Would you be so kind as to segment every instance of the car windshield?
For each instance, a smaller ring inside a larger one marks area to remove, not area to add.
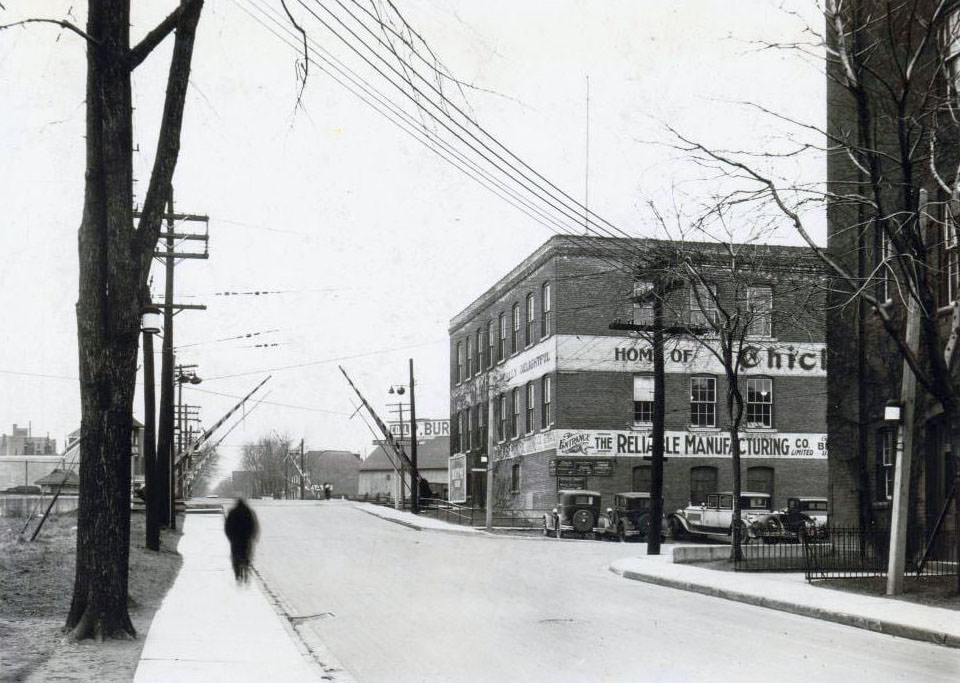
[[[625,509],[632,510],[636,510],[647,509],[649,506],[649,499],[645,498],[627,498],[623,501]]]
[[[576,495],[571,498],[571,503],[575,505],[592,505],[594,502],[594,497],[587,495]]]
[[[741,507],[747,509],[767,509],[769,504],[769,499],[765,497],[753,496],[744,496],[741,500]]]

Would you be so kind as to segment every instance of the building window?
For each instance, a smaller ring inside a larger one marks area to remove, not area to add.
[[[541,289],[541,338],[548,337],[551,333],[551,325],[550,314],[552,309],[551,298],[551,288],[550,283],[545,283]]]
[[[534,294],[529,293],[526,298],[526,316],[525,339],[525,345],[528,346],[535,340],[535,299]]]
[[[488,325],[487,338],[487,343],[488,345],[487,350],[486,365],[488,368],[492,366],[495,361],[495,350],[494,346],[496,343],[496,334],[497,334],[494,321],[491,320]]]
[[[897,429],[884,428],[877,432],[876,441],[877,498],[882,501],[892,499],[894,488],[894,467],[896,460],[896,449]]]
[[[749,378],[747,383],[746,424],[748,428],[772,428],[772,408],[773,404],[772,391],[772,380],[768,378]]]
[[[716,467],[710,466],[697,466],[690,469],[690,503],[696,505],[705,503],[707,495],[712,493],[716,493],[718,478],[718,472]]]
[[[519,303],[514,303],[512,310],[512,325],[511,348],[511,353],[514,354],[519,350],[519,346],[521,323],[521,313]]]
[[[473,446],[472,414],[472,411],[469,407],[464,409],[464,428],[466,439],[466,451],[472,450]]]
[[[695,427],[716,427],[716,381],[714,377],[691,377],[691,400],[690,404],[691,418],[691,425]]]
[[[944,288],[942,305],[948,306],[958,299],[958,290],[960,290],[960,250],[958,246],[957,227],[955,219],[951,217],[947,209],[943,226],[943,263],[942,267]]]
[[[458,445],[458,451],[462,453],[466,451],[465,447],[464,418],[463,411],[457,411],[457,433],[458,437],[457,441]]]
[[[541,381],[541,428],[545,429],[550,425],[552,420],[551,407],[551,402],[552,398],[551,393],[551,378],[549,375],[543,377]]]
[[[690,313],[689,318],[691,326],[702,327],[712,327],[718,323],[718,312],[715,298],[716,294],[715,289],[700,285],[690,288],[689,305],[689,309]]]
[[[497,362],[505,360],[507,329],[507,322],[504,314],[502,312],[499,316],[499,332],[497,356]]]
[[[513,388],[511,397],[512,409],[510,429],[510,438],[515,438],[520,435],[519,426],[520,428],[521,397],[519,388]]]
[[[763,286],[761,287],[750,287],[746,289],[748,319],[747,334],[751,336],[766,337],[772,337],[772,323],[773,295],[771,287]]]
[[[648,464],[633,467],[632,472],[632,476],[631,491],[642,492],[648,492],[652,491],[651,468]]]
[[[476,335],[474,355],[474,374],[479,374],[482,370],[483,365],[482,362],[482,356],[485,346],[483,339],[483,328],[478,328]]]
[[[513,463],[511,470],[511,492],[516,493],[520,491],[521,485],[521,467],[520,463]]]
[[[635,427],[644,427],[652,425],[653,419],[654,385],[654,380],[653,376],[647,375],[634,375],[633,402],[633,423]]]
[[[633,324],[638,325],[653,325],[654,303],[651,294],[653,289],[653,285],[650,281],[634,281],[632,296],[633,300],[632,311],[632,316]]]
[[[746,485],[746,491],[752,493],[767,493],[772,497],[774,493],[774,471],[773,467],[759,466],[747,468]]]
[[[528,434],[533,432],[535,428],[535,407],[536,403],[535,390],[535,386],[533,382],[528,382],[526,386],[525,419],[525,432]]]
[[[507,404],[507,398],[506,394],[499,394],[497,408],[498,430],[497,434],[498,438],[498,441],[504,441],[507,437],[507,421],[508,417]]]
[[[464,362],[462,342],[457,342],[456,349],[457,366],[456,371],[456,383],[459,384],[463,381]]]
[[[465,345],[466,369],[465,379],[468,379],[473,373],[472,339],[470,335],[466,336]]]

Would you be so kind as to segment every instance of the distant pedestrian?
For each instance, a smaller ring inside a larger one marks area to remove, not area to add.
[[[329,500],[332,496],[333,488],[329,482],[325,482],[323,486],[324,491],[325,499]]]
[[[240,582],[246,582],[249,567],[253,552],[253,546],[258,534],[258,525],[256,515],[243,499],[239,498],[234,506],[227,514],[225,522],[225,532],[230,543],[231,553],[231,560],[236,580]]]

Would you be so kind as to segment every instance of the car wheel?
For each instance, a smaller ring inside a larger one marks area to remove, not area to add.
[[[669,534],[675,540],[681,539],[685,537],[685,530],[681,522],[674,517],[670,517],[668,524]]]
[[[650,531],[650,516],[645,516],[640,519],[638,525],[637,523],[638,536],[641,541],[645,541],[648,539]]]
[[[592,531],[594,524],[593,514],[589,510],[581,509],[575,512],[572,518],[572,522],[574,529],[582,535]]]

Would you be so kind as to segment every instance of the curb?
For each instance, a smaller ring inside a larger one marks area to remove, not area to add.
[[[356,509],[382,520],[397,524],[417,531],[427,531],[452,534],[486,535],[486,531],[468,527],[462,529],[454,527],[449,529],[433,527],[421,526],[409,521],[389,516],[378,515],[375,511],[355,506]]]
[[[611,565],[608,570],[625,578],[729,600],[841,624],[893,636],[954,648],[960,648],[960,636],[926,628],[907,625],[884,619],[879,619],[793,603],[776,599],[692,582],[645,574],[630,570],[621,570]]]

